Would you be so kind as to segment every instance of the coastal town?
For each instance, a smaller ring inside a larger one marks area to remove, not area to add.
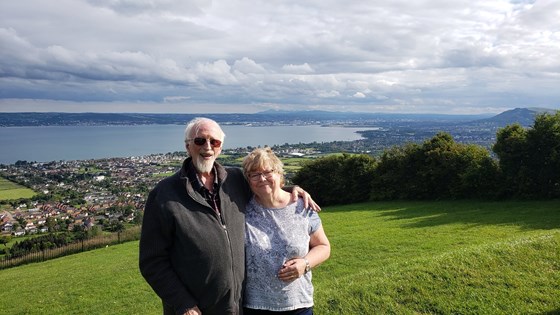
[[[14,237],[58,231],[90,230],[94,228],[109,231],[132,225],[141,223],[143,207],[149,190],[160,180],[178,170],[185,157],[185,152],[170,152],[140,156],[83,160],[66,160],[46,162],[22,161],[7,165],[0,163],[0,177],[4,179],[30,189],[35,193],[31,197],[0,200],[0,235]],[[283,158],[314,158],[325,154],[345,152],[350,153],[362,153],[378,156],[385,150],[390,147],[407,143],[419,143],[441,131],[449,132],[457,142],[476,144],[489,149],[495,140],[495,133],[498,128],[509,123],[520,121],[520,117],[530,122],[535,112],[525,112],[520,116],[519,110],[513,110],[494,117],[494,121],[480,121],[476,123],[453,124],[428,121],[391,120],[375,122],[380,128],[361,132],[363,139],[352,141],[344,141],[304,143],[273,146],[273,150]],[[224,150],[219,158],[220,164],[239,167],[241,158],[251,151],[250,147]],[[339,124],[342,117],[337,117]]]
[[[160,180],[178,170],[185,157],[184,151],[135,157],[66,161],[36,162],[19,161],[13,165],[0,165],[0,176],[31,189],[36,193],[35,197],[4,201],[0,205],[0,230],[2,235],[10,235],[14,237],[58,231],[72,231],[77,228],[88,230],[96,226],[108,231],[115,222],[123,224],[140,224],[144,204],[149,190]],[[247,154],[247,148],[224,150],[219,159],[222,164],[232,166],[239,166],[239,159]],[[312,156],[316,151],[309,149],[305,150],[295,149],[281,149],[278,154],[287,157],[300,157],[304,155]]]
[[[42,233],[49,231],[72,230],[77,226],[89,229],[96,225],[107,226],[113,221],[128,223],[138,222],[145,200],[147,190],[166,174],[176,171],[184,156],[177,154],[158,154],[149,156],[76,161],[54,161],[46,163],[26,162],[3,166],[0,170],[1,177],[30,188],[38,194],[34,197],[12,201],[1,206],[4,211],[0,211],[0,229],[2,234],[10,234],[14,236]]]

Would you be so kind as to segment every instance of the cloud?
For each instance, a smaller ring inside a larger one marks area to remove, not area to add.
[[[37,0],[2,1],[0,8],[0,98],[25,110],[43,102],[46,108],[61,108],[87,111],[101,102],[129,104],[129,112],[151,105],[158,110],[174,105],[173,109],[219,111],[232,110],[258,111],[271,106],[284,109],[343,108],[355,110],[421,112],[496,112],[515,107],[540,106],[559,109],[560,55],[560,30],[557,25],[560,14],[560,1],[547,0],[405,1],[378,1],[374,4],[355,0],[341,2],[326,0],[302,4],[290,1],[124,0],[59,0],[56,5]]]
[[[367,96],[363,93],[361,92],[357,92],[352,96],[355,98],[364,98]]]
[[[167,96],[165,97],[164,98],[164,102],[167,103],[175,103],[189,100],[190,98],[191,97],[181,96]]]
[[[206,7],[209,3],[208,1],[178,0],[86,0],[90,5],[102,8],[106,8],[111,10],[116,13],[126,15],[138,15],[147,14],[151,15],[156,14],[171,14],[178,11],[186,15],[197,15],[201,14],[201,8]]]
[[[258,64],[254,61],[244,56],[241,60],[237,60],[234,62],[233,69],[239,73],[244,74],[264,74],[267,72],[265,68],[261,65]]]
[[[314,71],[308,63],[304,63],[304,64],[298,65],[288,64],[290,65],[285,65],[281,68],[288,73],[301,74],[313,73]]]

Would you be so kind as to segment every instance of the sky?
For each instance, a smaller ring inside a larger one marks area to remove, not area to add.
[[[295,1],[291,0],[65,0],[0,0],[0,112],[132,112],[155,113],[251,113],[269,110],[315,110],[369,112],[469,114],[496,113],[519,107],[538,107],[560,109],[560,0],[348,0],[342,1],[324,0]]]

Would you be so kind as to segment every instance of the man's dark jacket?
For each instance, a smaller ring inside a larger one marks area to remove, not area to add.
[[[162,300],[164,307],[164,314],[182,313],[187,308],[198,306],[204,315],[211,314],[239,314],[241,310],[242,289],[244,277],[244,237],[245,223],[244,210],[252,194],[240,168],[225,168],[215,162],[219,183],[219,197],[222,220],[199,192],[195,192],[187,177],[187,170],[192,158],[187,158],[180,171],[158,183],[150,193],[145,208],[140,243],[139,264],[142,275]]]

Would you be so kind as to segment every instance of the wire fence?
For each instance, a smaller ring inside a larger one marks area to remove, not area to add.
[[[121,232],[107,234],[86,239],[61,247],[34,252],[18,257],[13,258],[3,257],[0,261],[0,270],[18,266],[29,263],[40,262],[77,253],[91,250],[111,245],[137,240],[140,238],[140,227],[133,227]]]

